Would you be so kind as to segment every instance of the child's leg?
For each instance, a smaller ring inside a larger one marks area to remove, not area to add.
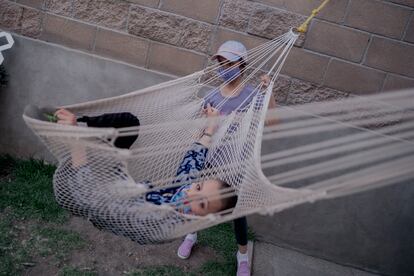
[[[234,219],[234,224],[235,234],[238,246],[237,259],[237,276],[250,276],[249,258],[248,257],[249,255],[247,251],[247,222],[246,217],[242,217],[235,220]]]
[[[246,217],[240,217],[242,218],[235,219],[234,222],[234,227],[235,235],[239,250],[240,253],[245,254],[247,251],[247,241],[248,243],[247,236],[247,229],[248,229]]]

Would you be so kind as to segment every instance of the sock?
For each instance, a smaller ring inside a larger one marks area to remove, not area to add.
[[[186,235],[185,239],[188,239],[194,242],[198,241],[197,240],[197,233],[195,232],[196,233],[191,233]]]
[[[237,252],[237,257],[238,263],[240,263],[244,261],[248,262],[248,252],[247,252],[244,254],[240,253],[240,251]]]

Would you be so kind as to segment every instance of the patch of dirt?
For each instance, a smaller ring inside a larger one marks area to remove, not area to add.
[[[75,267],[87,271],[94,271],[101,275],[121,275],[125,272],[129,272],[139,268],[151,266],[163,266],[168,265],[180,267],[186,272],[195,270],[202,266],[205,262],[212,260],[217,260],[215,251],[208,247],[196,246],[190,258],[186,260],[181,259],[175,254],[181,242],[181,239],[169,243],[158,245],[140,245],[126,238],[114,235],[108,232],[97,230],[90,222],[78,217],[71,217],[63,229],[74,231],[80,234],[82,238],[86,241],[87,245],[84,249],[72,251],[65,261],[60,263],[60,267],[67,266]],[[55,265],[51,265],[49,257],[41,260],[36,260],[36,266],[25,271],[25,275],[56,275],[60,269]]]
[[[22,275],[28,276],[47,275],[58,275],[60,269],[53,256],[48,256],[50,257],[42,257],[36,258],[34,262],[32,267],[27,267],[27,269],[22,272]]]
[[[52,256],[48,258],[42,258],[40,257],[36,259],[30,258],[24,258],[21,263],[15,265],[26,267],[26,270],[21,275],[55,275],[59,272],[57,266],[53,266],[50,264],[54,261]],[[18,243],[19,244],[10,247],[18,252],[14,251],[10,254],[22,254],[17,248],[24,247],[32,236],[31,231],[38,223],[34,221],[30,220],[19,220],[11,222],[11,226],[8,230],[9,232]],[[0,220],[5,220],[9,218],[6,218],[13,212],[8,208],[3,209],[5,210],[0,211]],[[34,268],[40,268],[41,273],[34,274],[30,273],[26,273],[30,271]],[[3,251],[7,254],[11,252]]]

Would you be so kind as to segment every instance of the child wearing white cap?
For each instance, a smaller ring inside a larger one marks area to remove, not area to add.
[[[217,71],[218,76],[223,80],[223,85],[214,89],[204,99],[205,105],[210,104],[210,107],[217,108],[220,113],[224,115],[243,108],[249,104],[258,91],[251,85],[247,83],[243,85],[243,75],[248,59],[247,51],[244,45],[237,41],[230,40],[222,44],[219,48],[217,53],[211,57],[221,64]],[[237,259],[238,263],[237,275],[250,275],[247,247],[247,221],[245,217],[234,220],[235,235],[238,245]],[[186,259],[191,255],[191,250],[197,239],[197,233],[193,233],[187,235],[178,250],[178,257]],[[269,75],[264,75],[260,77],[264,87],[269,86],[270,80]],[[275,100],[272,94],[268,108],[274,108],[276,104]],[[267,124],[275,123],[275,121],[268,121]]]
[[[244,108],[252,99],[258,91],[257,89],[248,83],[243,85],[243,76],[248,59],[247,51],[244,45],[237,41],[230,40],[222,44],[219,48],[217,52],[212,58],[218,61],[221,65],[218,70],[217,73],[224,82],[221,86],[209,93],[205,100],[206,104],[210,103],[212,107],[218,107],[221,114],[228,114],[235,110]],[[260,77],[265,87],[269,85],[270,79],[268,75],[264,75]],[[268,108],[274,108],[276,104],[273,94]]]

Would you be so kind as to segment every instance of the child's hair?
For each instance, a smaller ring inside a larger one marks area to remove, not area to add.
[[[245,69],[247,65],[246,61],[242,58],[240,58],[236,61],[234,62],[236,63],[240,62],[239,68],[240,68],[241,73],[244,73],[245,71]]]
[[[247,65],[246,61],[242,58],[241,58],[236,62],[240,62],[240,68],[243,69],[247,66]]]
[[[236,62],[240,62],[240,63],[239,67],[242,74],[246,72],[245,71],[247,64],[243,58],[241,58]]]
[[[234,208],[237,202],[238,198],[236,194],[232,195],[221,198],[222,206],[223,206],[221,210],[221,211],[230,209]],[[232,186],[228,184],[228,183],[222,180],[218,179],[216,179],[220,184],[220,190],[230,188],[232,188]],[[234,192],[234,188],[233,187],[233,191],[228,191],[230,192]]]
[[[234,188],[231,185],[217,177],[217,174],[213,172],[207,172],[205,170],[202,174],[202,177],[208,179],[212,179],[216,181],[220,184],[220,190],[227,189],[231,190],[227,192],[231,193],[229,192],[234,192]],[[227,196],[221,198],[222,206],[223,206],[221,210],[220,211],[231,209],[235,207],[238,200],[238,198],[237,194],[233,194],[235,195]],[[206,162],[205,167],[207,169],[211,169],[215,166],[209,162]],[[221,195],[223,194],[222,192]]]

